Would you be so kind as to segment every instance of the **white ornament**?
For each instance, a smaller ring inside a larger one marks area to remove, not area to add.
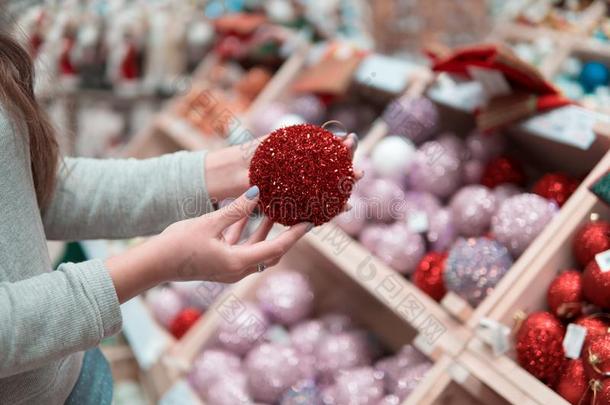
[[[285,127],[294,125],[305,124],[306,122],[301,116],[294,114],[286,114],[275,123],[273,130],[274,130]]]
[[[374,170],[379,176],[389,176],[393,177],[397,176],[406,175],[413,159],[416,151],[414,144],[405,138],[398,136],[388,136],[379,142],[372,151],[371,160]]]

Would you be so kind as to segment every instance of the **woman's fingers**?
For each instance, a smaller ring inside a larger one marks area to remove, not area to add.
[[[313,224],[307,223],[301,223],[291,227],[272,240],[258,242],[251,245],[243,245],[235,246],[235,254],[245,268],[256,267],[257,265],[282,256],[303,236],[313,227]]]
[[[345,138],[343,142],[349,149],[351,153],[351,157],[353,158],[353,156],[357,148],[358,142],[358,138],[356,134],[354,133],[349,133]]]
[[[273,226],[273,221],[269,218],[265,216],[257,228],[250,236],[247,240],[245,244],[250,245],[259,242],[264,241],[269,233]]]
[[[257,186],[253,186],[229,205],[217,211],[212,214],[213,219],[212,223],[215,231],[219,233],[231,225],[248,216],[252,213],[258,204],[259,194],[259,189]]]
[[[249,218],[248,216],[242,218],[237,222],[228,227],[225,231],[223,237],[226,243],[231,245],[235,244],[239,241],[245,227],[248,222]]]

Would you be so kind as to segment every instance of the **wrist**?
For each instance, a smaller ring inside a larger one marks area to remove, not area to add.
[[[246,191],[249,186],[248,172],[250,159],[243,153],[238,146],[232,147],[210,152],[207,154],[205,162],[205,178],[208,193],[212,201],[219,202],[227,198],[234,198]]]

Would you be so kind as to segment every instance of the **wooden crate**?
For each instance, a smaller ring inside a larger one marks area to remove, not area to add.
[[[556,229],[554,233],[538,251],[536,256],[529,264],[527,269],[513,284],[502,289],[503,295],[490,310],[485,317],[505,325],[511,328],[515,327],[515,316],[520,311],[527,313],[540,310],[546,310],[546,292],[549,285],[557,274],[559,270],[574,267],[575,263],[572,254],[571,246],[573,237],[579,228],[590,219],[591,214],[595,213],[606,220],[610,219],[610,208],[601,202],[589,191],[583,187],[578,190],[569,203],[573,206],[571,212]],[[511,349],[506,355],[494,356],[489,346],[484,341],[483,332],[479,330],[476,337],[468,343],[467,356],[475,357],[490,368],[490,372],[480,377],[487,378],[491,387],[494,383],[494,375],[502,376],[496,380],[508,383],[541,404],[568,404],[561,397],[519,366],[515,359],[515,352]],[[610,152],[585,181],[586,187],[610,169]],[[518,403],[519,395],[506,395],[514,403]],[[501,382],[493,387],[498,392],[503,389]]]
[[[235,285],[231,292],[213,304],[202,321],[196,324],[191,331],[165,354],[161,360],[165,370],[166,389],[186,375],[198,353],[212,343],[221,318],[223,307],[236,299],[245,302],[254,300],[257,286],[269,275],[287,269],[295,270],[307,275],[311,282],[315,291],[315,307],[314,312],[320,314],[331,311],[340,311],[348,314],[361,326],[373,332],[390,351],[396,351],[406,344],[429,339],[445,342],[428,355],[434,360],[438,360],[440,365],[435,364],[420,386],[413,394],[413,398],[429,398],[428,392],[439,384],[438,379],[446,370],[449,359],[443,351],[443,347],[464,347],[465,341],[457,342],[467,336],[456,333],[452,328],[461,328],[450,319],[433,335],[425,336],[411,323],[405,321],[403,309],[409,310],[414,305],[425,306],[429,299],[416,290],[402,292],[407,298],[404,308],[388,301],[388,295],[380,288],[371,288],[372,284],[363,284],[355,273],[346,272],[343,266],[355,258],[349,258],[346,253],[337,256],[326,251],[320,254],[320,234],[316,235],[310,233],[285,256],[277,267],[248,277]],[[379,264],[374,279],[381,281],[386,278],[385,269]],[[421,308],[421,320],[432,315],[425,312],[427,308]],[[372,259],[368,264],[377,266],[376,260]],[[428,321],[423,324],[430,328],[432,324]],[[406,403],[423,403],[410,401]]]

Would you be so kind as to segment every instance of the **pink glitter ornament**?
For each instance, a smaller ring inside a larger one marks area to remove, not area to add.
[[[317,96],[311,95],[305,95],[299,96],[292,101],[290,108],[292,112],[299,115],[304,118],[306,122],[316,124],[322,123],[323,118],[326,112],[326,108]]]
[[[512,265],[512,259],[506,247],[494,240],[483,238],[473,238],[467,239],[459,238],[450,250],[447,258],[443,275],[447,290],[452,291],[467,301],[471,306],[476,307],[493,289]]]
[[[279,405],[323,405],[320,391],[314,380],[308,379],[299,382],[291,387],[288,391],[283,394],[281,399]]]
[[[481,161],[472,159],[474,160],[469,160],[464,163],[463,170],[463,182],[466,184],[479,184],[481,180],[485,165]]]
[[[239,357],[231,353],[222,350],[214,349],[210,349],[204,351],[196,358],[194,362],[188,378],[191,384],[202,397],[206,397],[209,389],[217,380],[220,375],[227,374],[233,375],[240,370],[241,365],[241,361]],[[238,386],[241,381],[245,387],[245,375],[243,381],[240,379],[234,383]]]
[[[305,354],[313,353],[320,340],[328,333],[322,320],[312,319],[300,323],[294,326],[290,332],[290,340],[294,348],[301,353],[307,353]]]
[[[376,369],[384,373],[384,383],[387,391],[394,394],[398,392],[400,387],[405,385],[403,376],[408,370],[412,370],[421,365],[430,365],[430,361],[421,352],[411,345],[410,344],[402,347],[400,351],[396,355],[379,360],[375,365]]]
[[[498,241],[506,246],[515,258],[520,256],[552,219],[558,210],[557,204],[535,194],[525,193],[509,198],[503,202],[494,216],[492,222],[492,233]]]
[[[186,304],[201,310],[205,310],[213,303],[215,299],[219,297],[226,288],[227,284],[217,282],[205,281],[188,281],[184,282],[175,282],[171,283],[171,287],[178,293]]]
[[[512,184],[501,184],[493,189],[492,192],[496,200],[496,209],[499,209],[503,202],[509,198],[523,193],[523,190],[517,186]]]
[[[476,130],[467,137],[465,142],[471,158],[485,163],[499,156],[504,152],[506,144],[504,137],[500,133],[492,134],[484,134]]]
[[[323,324],[325,329],[329,332],[335,334],[352,330],[354,329],[354,325],[353,321],[351,317],[345,314],[337,312],[332,312],[324,315],[320,318]]]
[[[448,250],[449,248],[454,242],[458,236],[451,211],[448,209],[443,208],[437,212],[437,213],[430,217],[429,224],[429,228],[426,236],[431,247],[435,251],[439,252]]]
[[[370,367],[362,367],[340,372],[336,378],[336,396],[338,403],[343,404],[376,405],[382,398],[384,394],[383,373]]]
[[[151,290],[146,296],[146,301],[150,308],[156,320],[161,323],[164,327],[168,328],[171,323],[181,310],[186,307],[186,304],[179,294],[171,288],[166,286]]]
[[[269,323],[265,314],[256,306],[250,303],[245,303],[243,307],[230,316],[223,316],[218,328],[218,334],[217,338],[220,346],[231,352],[242,355],[248,352],[264,335],[269,326]]]
[[[374,253],[384,262],[397,271],[403,274],[409,274],[413,272],[426,251],[425,243],[421,235],[408,230],[405,224],[396,223],[396,224],[389,226],[383,234]]]
[[[434,133],[438,125],[439,119],[439,113],[435,103],[424,97],[401,97],[390,103],[384,112],[382,117],[389,127],[389,133],[403,136],[418,144],[428,140]]]
[[[252,125],[252,129],[255,135],[255,136],[259,137],[268,134],[275,128],[275,124],[290,112],[286,108],[282,103],[274,102],[276,103],[270,103],[261,114],[257,116],[256,120],[253,120]]]
[[[371,182],[363,193],[363,198],[367,208],[366,213],[367,219],[382,222],[389,222],[396,219],[400,216],[400,210],[404,202],[404,193],[399,185],[392,181],[380,178]]]
[[[415,365],[415,366],[403,369],[396,380],[396,387],[392,393],[403,400],[408,397],[423,379],[432,366],[432,364],[428,362]]]
[[[364,228],[360,235],[360,241],[365,248],[372,252],[375,252],[388,226],[382,225],[374,224],[368,226]]]
[[[234,405],[238,404],[243,405],[254,405],[254,403],[248,392],[247,387],[237,384],[235,379],[227,375],[226,375],[219,378],[209,389],[206,397],[205,397],[207,405]]]
[[[363,199],[353,194],[348,202],[352,208],[348,211],[341,214],[334,218],[333,222],[349,235],[356,237],[364,229],[366,222],[366,205]]]
[[[462,235],[467,237],[483,235],[488,229],[491,223],[492,217],[496,210],[496,206],[495,199],[491,191],[486,187],[478,185],[471,185],[463,188],[456,193],[451,200],[450,204],[450,208],[455,226],[458,232]]]
[[[451,132],[448,132],[441,134],[437,137],[437,141],[443,146],[446,153],[450,153],[456,156],[461,160],[464,161],[468,160],[469,152],[464,141],[455,134]]]
[[[257,298],[263,311],[273,320],[284,325],[292,325],[307,317],[312,312],[314,295],[311,285],[304,275],[295,271],[284,271],[271,274],[265,279],[257,291]]]
[[[366,333],[359,330],[327,335],[321,340],[315,351],[317,362],[318,371],[326,378],[332,378],[339,371],[370,364],[372,350]]]
[[[441,204],[437,197],[430,193],[417,191],[407,191],[405,195],[404,203],[400,207],[400,219],[405,219],[407,222],[415,216],[425,214],[428,221],[440,210]]]
[[[461,184],[463,167],[460,158],[437,141],[428,141],[421,146],[416,153],[409,174],[409,184],[415,190],[430,192],[440,198],[446,198],[452,194]]]
[[[391,394],[392,395],[387,395],[383,397],[381,401],[376,404],[378,405],[400,405],[401,401],[399,397],[395,395]]]
[[[244,362],[246,371],[248,375],[248,381],[249,391],[256,400],[272,403],[278,400],[282,394],[291,386],[296,383],[301,379],[301,375],[299,367],[299,358],[296,350],[288,346],[268,343],[263,343],[252,350],[247,356]]]
[[[374,170],[371,160],[367,157],[361,157],[354,162],[354,172],[363,172],[364,176],[357,182],[355,184],[351,195],[357,194],[355,195],[361,196],[365,195],[365,192],[373,181],[378,177]]]

